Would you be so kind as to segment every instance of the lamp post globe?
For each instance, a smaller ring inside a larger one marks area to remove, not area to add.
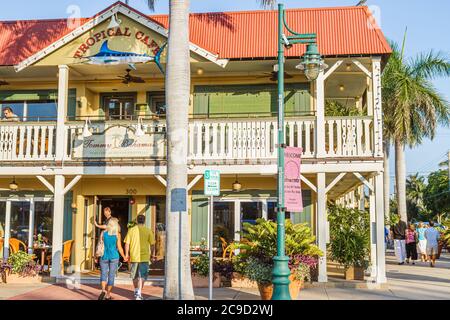
[[[313,43],[307,45],[307,49],[305,54],[301,58],[300,64],[296,66],[297,69],[304,70],[305,75],[309,81],[315,81],[318,77],[320,72],[324,70],[328,67],[324,62],[318,50],[317,44]]]

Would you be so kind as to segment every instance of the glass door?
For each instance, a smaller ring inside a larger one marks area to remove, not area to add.
[[[4,201],[0,201],[0,258],[3,258],[5,236],[5,230],[6,212],[6,202]]]
[[[10,235],[9,239],[16,239],[20,241],[19,250],[23,250],[27,251],[31,244],[30,241],[30,214],[31,210],[30,202],[20,201],[11,201],[10,226]],[[26,247],[26,248],[23,247],[22,242]]]
[[[117,93],[119,94],[109,95],[107,94],[103,95],[103,107],[107,120],[131,120],[135,114],[136,94],[121,94]]]
[[[214,202],[213,211],[213,221],[214,231],[213,236],[214,242],[214,246],[222,249],[221,252],[231,243],[235,240],[235,206],[234,202]]]

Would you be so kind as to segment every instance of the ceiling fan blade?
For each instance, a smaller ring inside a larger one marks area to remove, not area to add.
[[[145,83],[145,80],[141,78],[132,78],[131,82],[138,83]]]
[[[6,81],[4,81],[0,80],[0,86],[4,85],[8,85],[11,84]]]

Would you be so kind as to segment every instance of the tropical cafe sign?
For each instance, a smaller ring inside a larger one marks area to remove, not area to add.
[[[73,158],[96,158],[100,159],[111,158],[163,158],[165,155],[165,135],[161,133],[144,134],[137,136],[134,128],[123,126],[113,126],[100,133],[95,133],[88,137],[84,137],[82,133],[76,135],[74,140],[73,153]]]

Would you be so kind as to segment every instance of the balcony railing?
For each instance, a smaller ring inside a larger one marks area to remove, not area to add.
[[[189,120],[188,145],[188,157],[190,161],[234,161],[275,160],[277,156],[277,118],[218,119],[193,119]],[[0,123],[0,161],[32,161],[55,160],[56,136],[56,122],[28,123]],[[325,158],[345,158],[372,157],[374,153],[374,136],[373,119],[369,117],[326,117],[325,122]],[[315,130],[317,126],[315,116],[287,118],[285,122],[285,139],[287,146],[302,147],[304,158],[315,158],[317,153],[317,147]],[[80,139],[85,123],[80,121],[66,123],[65,127],[66,151],[64,160],[73,160],[73,150],[75,139]],[[110,127],[120,125],[136,127],[137,121],[111,121],[107,122],[93,122],[90,127],[92,133],[98,133],[103,132]],[[144,131],[150,134],[155,133],[165,133],[166,123],[164,119],[144,120]]]

